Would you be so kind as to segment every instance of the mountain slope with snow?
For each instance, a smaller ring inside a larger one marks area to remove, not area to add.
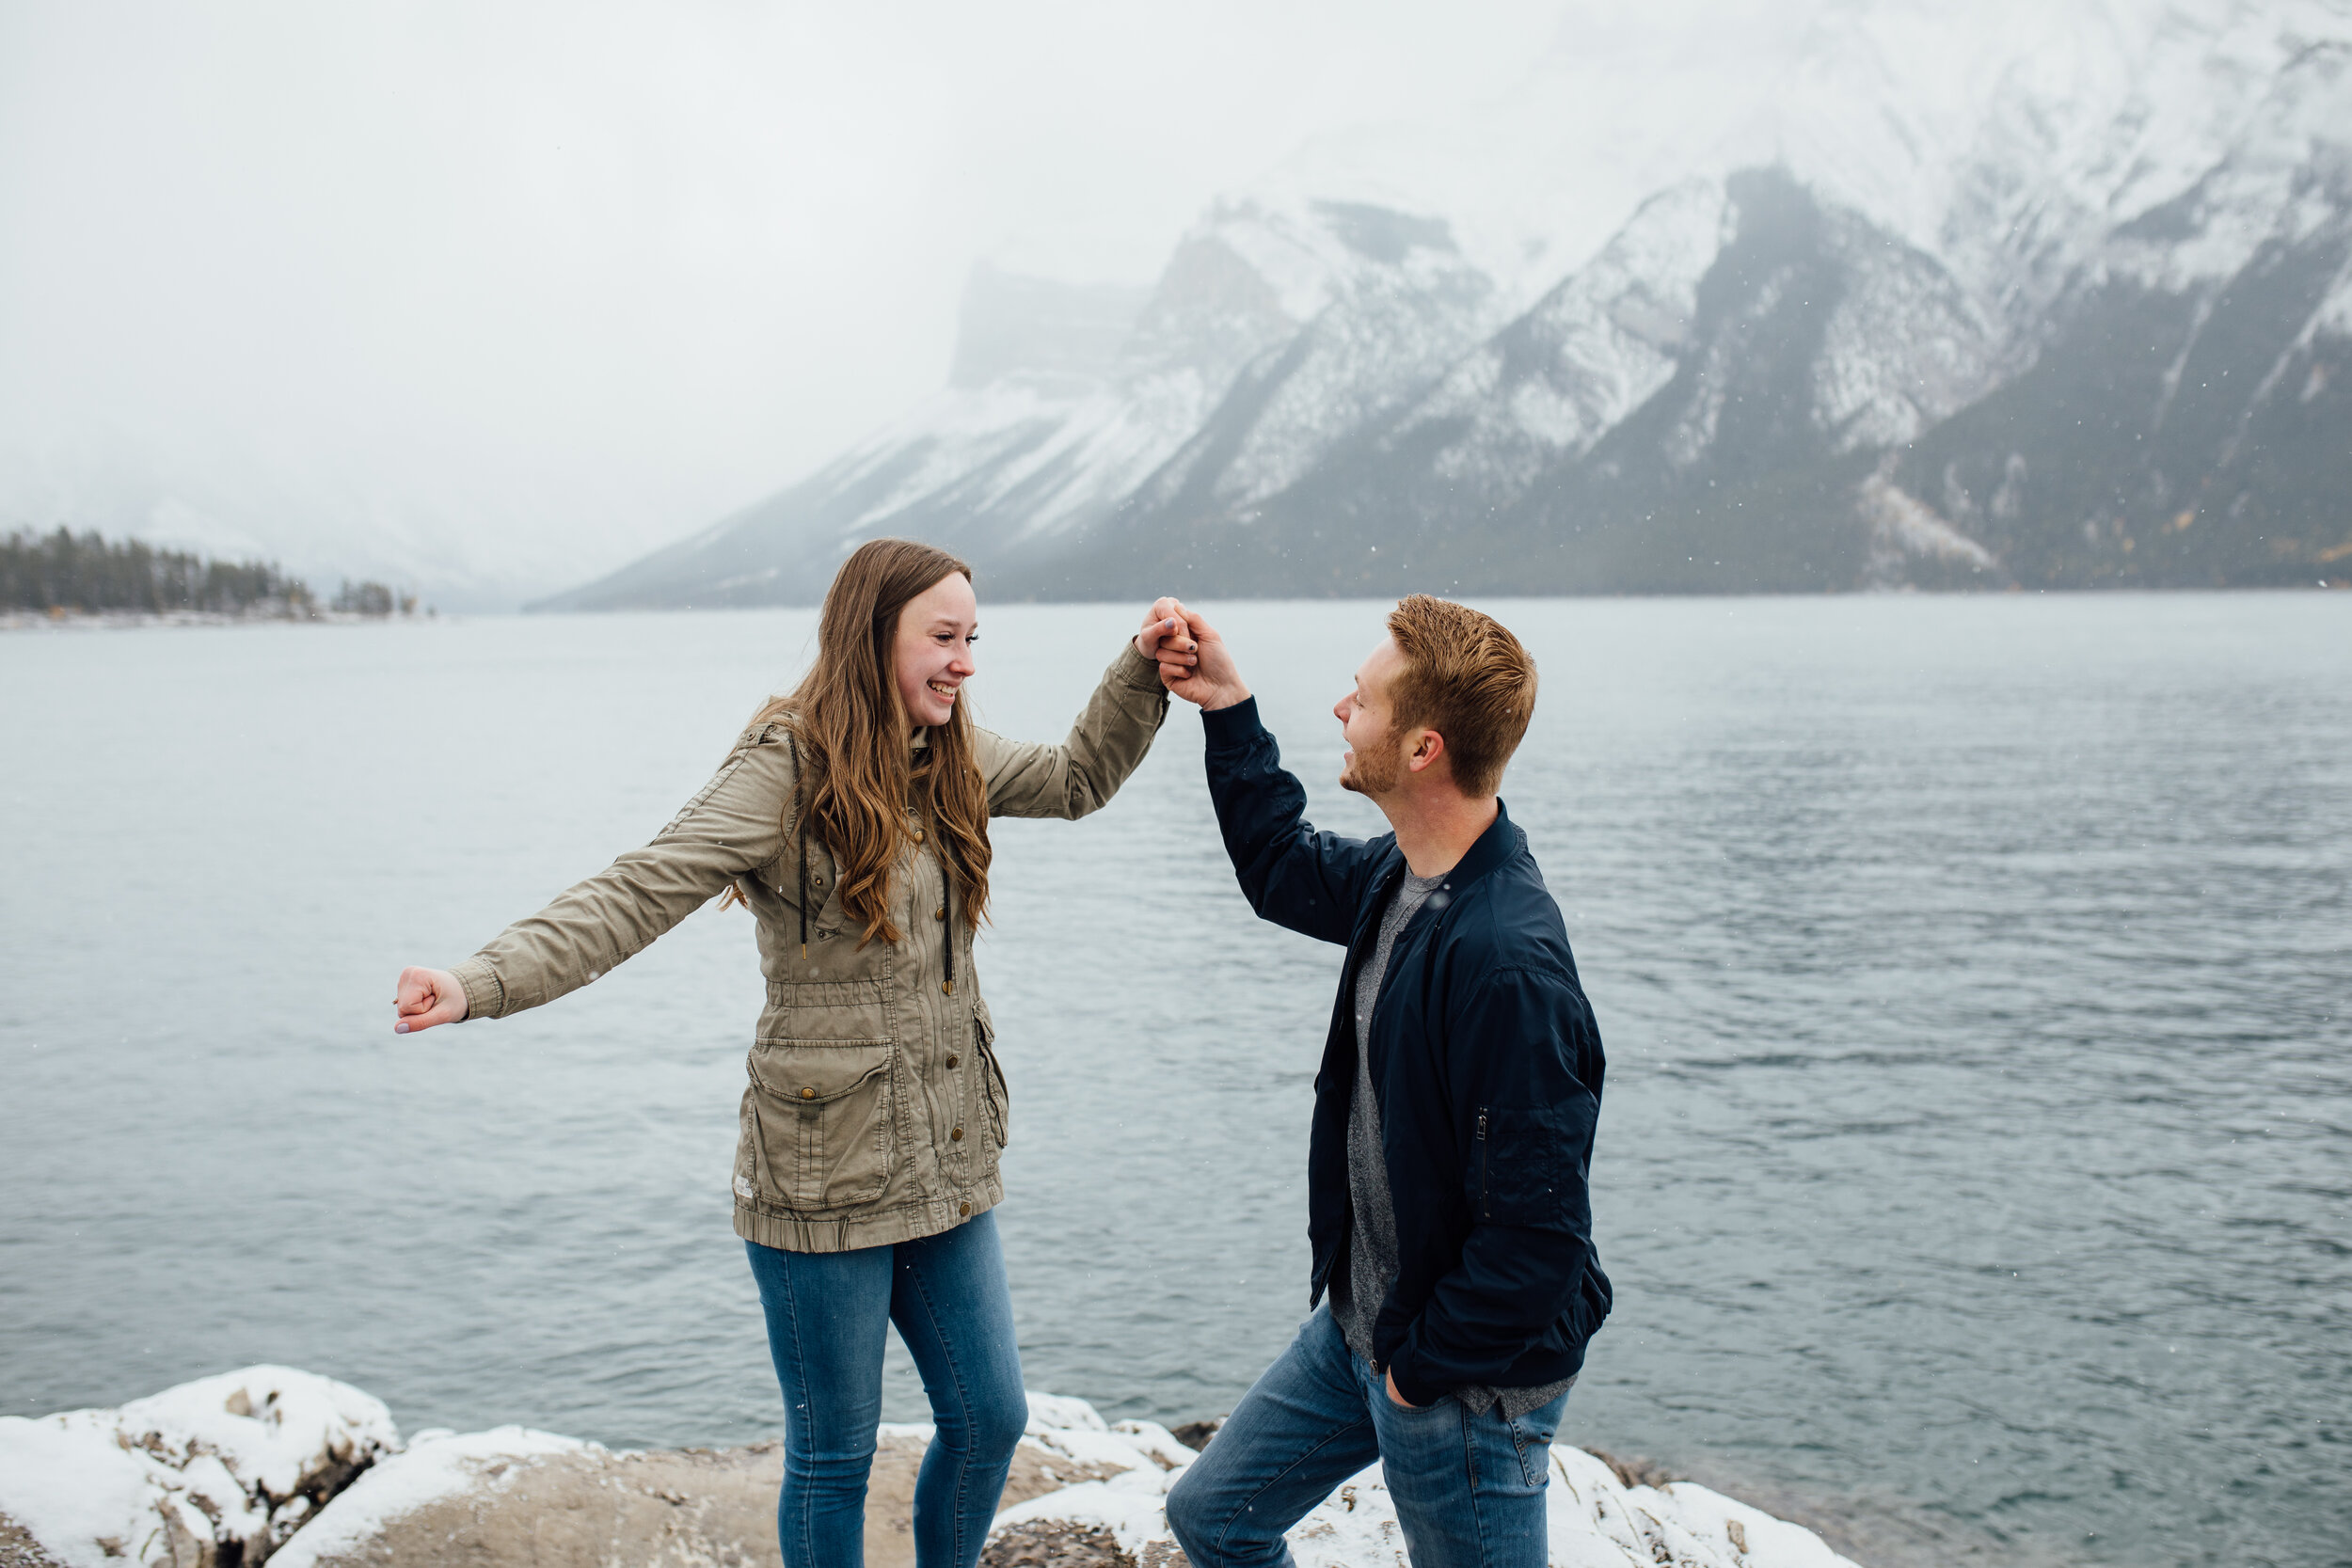
[[[1612,138],[1578,153],[1560,126],[1593,139],[1593,103],[1565,100],[1546,132],[1542,93],[1498,105],[1491,127],[1314,150],[1213,211],[1184,241],[1118,350],[1085,373],[1019,368],[948,392],[802,485],[555,606],[807,601],[859,539],[914,532],[969,555],[998,594],[1071,597],[1144,593],[1630,592],[1829,590],[1874,585],[2186,586],[2299,582],[2352,571],[2352,0],[1931,7],[1906,0],[1827,4],[1777,74],[1727,91],[1698,121],[1672,113],[1672,58],[1649,60],[1657,91],[1572,47],[1533,74],[1548,92],[1579,82],[1622,117]],[[1581,168],[1612,214],[1629,169],[1678,170],[1592,233],[1593,204],[1572,204]]]

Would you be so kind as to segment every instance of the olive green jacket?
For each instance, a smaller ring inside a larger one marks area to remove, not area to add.
[[[737,1234],[770,1247],[823,1253],[938,1234],[1001,1198],[998,1159],[1009,1133],[1007,1086],[993,1052],[993,1028],[972,967],[972,934],[960,911],[950,921],[945,868],[915,820],[891,885],[899,942],[861,943],[862,928],[846,921],[831,852],[792,821],[799,750],[781,722],[748,729],[711,780],[656,838],[506,930],[453,971],[467,990],[470,1017],[500,1018],[548,1002],[609,972],[734,882],[756,917],[767,999],[749,1057],[733,1180]],[[1103,806],[1142,760],[1168,709],[1155,665],[1129,645],[1107,671],[1062,745],[1022,744],[976,729],[976,757],[985,779],[991,816],[1078,818]],[[801,857],[806,851],[805,950]]]

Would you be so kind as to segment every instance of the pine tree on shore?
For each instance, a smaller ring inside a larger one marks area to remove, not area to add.
[[[307,584],[281,572],[274,563],[219,562],[184,552],[156,548],[137,540],[109,542],[94,531],[75,535],[62,526],[47,536],[22,530],[0,539],[0,610],[90,613],[122,611],[157,614],[177,611],[306,618],[317,612]]]

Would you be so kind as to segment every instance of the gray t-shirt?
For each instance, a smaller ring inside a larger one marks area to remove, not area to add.
[[[1444,877],[1420,878],[1407,872],[1382,915],[1373,949],[1358,977],[1353,999],[1359,1060],[1346,1138],[1352,1211],[1350,1228],[1343,1247],[1344,1267],[1335,1269],[1329,1286],[1333,1316],[1353,1353],[1371,1361],[1373,1323],[1400,1267],[1393,1205],[1389,1185],[1369,1059],[1372,1015],[1396,939],[1423,904],[1443,886]],[[1456,1389],[1452,1395],[1473,1411],[1485,1411],[1500,1399],[1505,1415],[1513,1419],[1551,1401],[1574,1384],[1574,1378],[1539,1387],[1498,1389],[1475,1386]]]

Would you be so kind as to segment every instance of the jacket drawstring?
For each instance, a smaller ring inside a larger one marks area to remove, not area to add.
[[[803,957],[806,957],[809,921],[809,887],[804,781],[799,766],[796,741],[787,732],[787,747],[795,775],[795,826],[797,833],[800,945]],[[953,927],[953,897],[955,863],[946,837],[934,832],[934,840],[942,865],[943,884],[941,918],[943,926],[943,992],[952,995],[955,988],[955,959]]]
[[[802,957],[806,958],[809,922],[808,902],[808,866],[803,778],[799,765],[796,740],[787,732],[787,747],[795,777],[795,792],[794,808],[798,845],[798,878],[800,941]]]
[[[953,995],[955,984],[955,965],[952,898],[954,883],[955,864],[947,837],[939,832],[934,822],[933,834],[942,868],[943,889],[941,911],[944,963],[943,993]]]

